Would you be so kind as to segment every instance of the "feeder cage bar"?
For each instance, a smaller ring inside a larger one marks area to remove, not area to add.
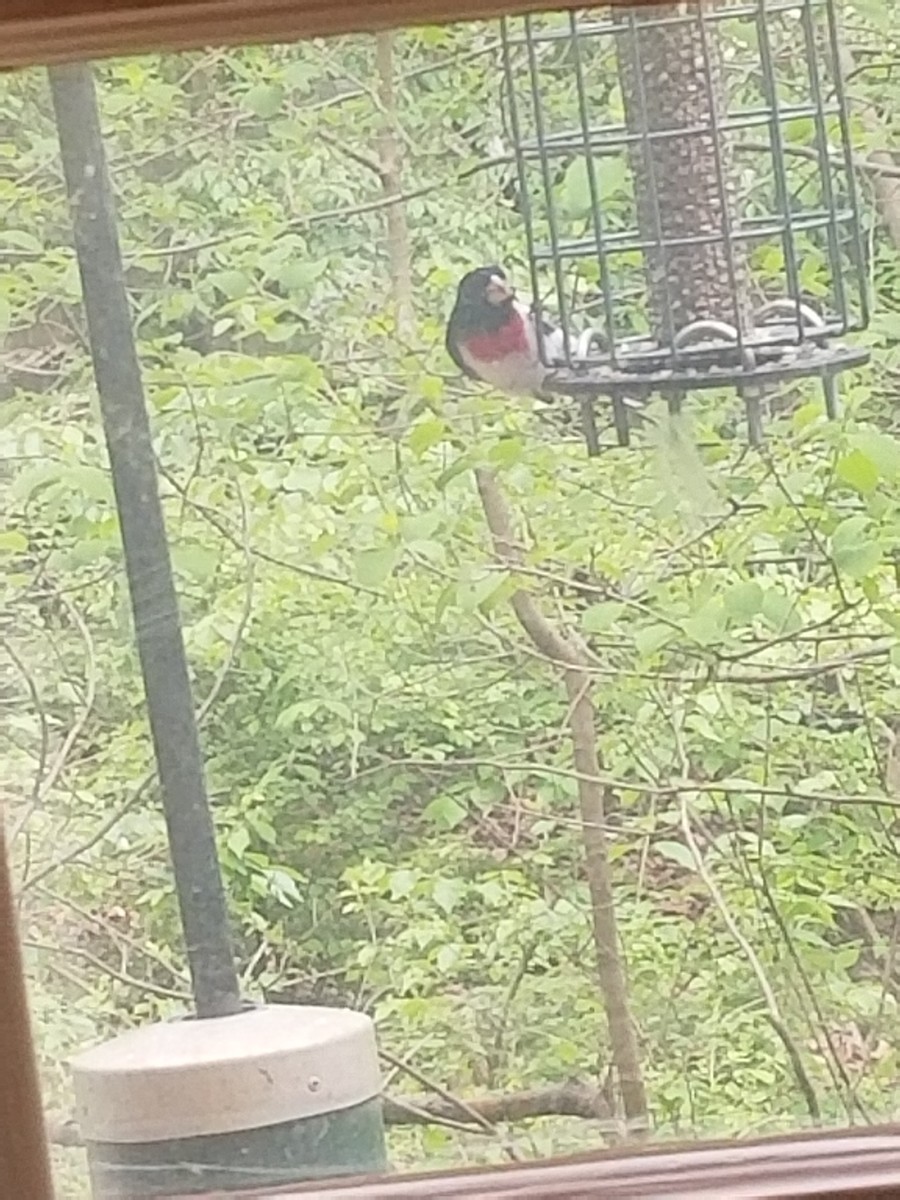
[[[836,0],[720,0],[716,3],[615,8],[602,18],[590,9],[504,19],[501,23],[505,122],[513,149],[535,310],[563,328],[561,359],[551,362],[539,331],[541,357],[551,371],[546,390],[578,399],[583,430],[592,454],[599,448],[594,404],[600,395],[611,399],[617,440],[627,445],[633,403],[661,393],[676,413],[688,392],[722,389],[739,392],[745,403],[750,441],[760,442],[771,389],[808,376],[821,380],[829,417],[837,412],[836,375],[867,360],[867,350],[843,339],[866,328],[869,319],[865,252],[840,59]]]

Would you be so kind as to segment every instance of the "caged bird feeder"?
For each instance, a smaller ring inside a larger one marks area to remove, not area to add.
[[[588,453],[598,453],[597,399],[609,398],[618,443],[628,445],[632,404],[659,393],[677,413],[688,391],[727,388],[743,397],[751,445],[761,442],[766,405],[775,388],[800,377],[821,378],[828,416],[837,414],[836,374],[866,361],[867,351],[841,340],[868,322],[866,265],[833,0],[694,0],[676,5],[583,10],[503,20],[504,115],[516,162],[519,211],[524,221],[533,295],[538,316],[552,309],[564,333],[563,359],[551,361],[542,342],[540,352],[549,374],[545,390],[578,399]]]

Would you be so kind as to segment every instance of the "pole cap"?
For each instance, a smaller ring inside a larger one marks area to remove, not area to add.
[[[145,1143],[261,1128],[352,1107],[378,1096],[382,1087],[373,1021],[363,1013],[341,1008],[274,1005],[220,1018],[200,1020],[190,1017],[138,1028],[80,1054],[72,1063],[78,1123],[87,1142]]]

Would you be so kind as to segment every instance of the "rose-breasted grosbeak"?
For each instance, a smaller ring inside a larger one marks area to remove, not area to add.
[[[471,378],[480,380],[508,394],[540,394],[546,377],[551,369],[543,364],[539,355],[534,312],[518,299],[503,269],[498,266],[485,266],[467,273],[459,283],[455,304],[447,325],[445,343],[449,356],[462,372]],[[551,362],[562,358],[565,349],[562,332],[542,320],[541,327],[545,357]]]

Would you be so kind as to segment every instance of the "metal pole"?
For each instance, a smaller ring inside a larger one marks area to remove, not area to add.
[[[66,64],[48,70],[72,220],[95,375],[120,524],[135,629],[197,1015],[202,1018],[229,1015],[241,1010],[238,978],[233,957],[223,885],[218,860],[157,477],[150,427],[131,321],[116,223],[116,212],[103,143],[92,70],[89,64]]]

